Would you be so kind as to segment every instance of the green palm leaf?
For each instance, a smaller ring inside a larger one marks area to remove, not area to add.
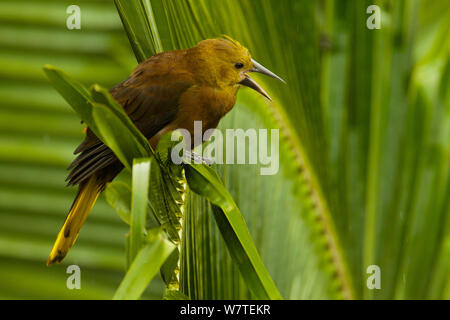
[[[260,1],[146,1],[146,6],[151,9],[164,50],[189,47],[204,38],[227,34],[249,47],[255,58],[288,80],[288,87],[270,83],[272,94],[278,103],[268,106],[259,101],[251,101],[244,92],[240,94],[237,107],[223,123],[223,127],[238,127],[248,111],[265,126],[269,124],[280,129],[287,152],[280,151],[280,157],[290,157],[280,172],[289,172],[288,176],[277,177],[283,193],[292,195],[300,209],[284,211],[277,210],[280,198],[271,206],[260,208],[261,199],[254,199],[253,195],[264,188],[261,182],[251,188],[239,187],[242,180],[246,181],[244,170],[224,167],[224,179],[240,208],[253,207],[246,212],[250,227],[257,221],[279,236],[286,228],[286,223],[274,223],[267,227],[265,217],[275,213],[289,217],[301,215],[301,224],[311,236],[284,254],[291,257],[294,251],[305,259],[311,247],[317,248],[313,255],[313,271],[322,270],[323,292],[340,292],[343,297],[368,298],[406,298],[447,297],[448,263],[442,257],[447,253],[449,180],[448,95],[438,88],[448,88],[449,39],[443,36],[448,28],[448,20],[437,14],[449,10],[444,1],[435,1],[433,7],[425,8],[425,1],[376,1],[382,11],[383,29],[373,31],[366,28],[366,8],[373,3],[369,1]],[[228,258],[209,220],[202,213],[211,209],[197,199],[190,197],[186,222],[196,234],[186,234],[186,241],[192,249],[185,248],[182,269],[185,293],[196,298],[247,297],[233,266],[225,262]],[[306,290],[311,270],[299,268],[278,278],[271,268],[274,256],[265,257],[263,246],[256,240],[257,246],[275,281],[286,297],[314,297],[312,293],[301,295]],[[367,268],[372,265],[380,266],[382,274],[382,290],[371,290],[366,286]],[[139,33],[156,34],[156,28],[135,26]],[[253,233],[265,238],[271,233],[259,229]],[[303,258],[286,260],[299,267]],[[143,55],[150,56],[156,51],[153,47]],[[301,279],[295,287],[292,282],[297,276]],[[288,187],[291,182],[298,187],[293,190]],[[283,286],[282,282],[291,282],[290,286]]]
[[[36,2],[4,0],[0,5],[0,240],[0,298],[111,298],[127,267],[123,237],[131,221],[132,173],[127,168],[104,193],[123,221],[100,198],[81,233],[79,241],[62,265],[46,269],[43,264],[76,191],[64,188],[65,169],[73,159],[72,151],[82,138],[81,126],[66,103],[49,84],[42,71],[43,64],[56,64],[84,85],[97,82],[108,88],[125,79],[136,62],[126,41],[125,29],[138,62],[161,51],[193,46],[198,40],[228,34],[249,48],[254,58],[289,81],[286,86],[267,79],[258,79],[276,101],[270,105],[248,90],[240,90],[236,107],[221,123],[220,129],[233,128],[280,129],[279,172],[273,176],[260,176],[261,165],[219,165],[214,167],[243,215],[259,255],[284,299],[364,298],[373,299],[450,298],[450,236],[449,201],[450,197],[449,44],[449,7],[446,0],[320,0],[235,0],[219,1],[197,0],[164,0],[126,1],[82,3],[82,30],[65,31],[65,9],[73,2],[44,0]],[[168,173],[151,164],[149,201],[156,204],[147,211],[146,230],[153,230],[163,221],[180,242],[160,270],[166,283],[173,284],[164,296],[168,299],[253,298],[214,220],[214,206],[187,187],[184,201],[177,180],[167,185]],[[99,106],[127,132],[134,129],[101,86],[80,91],[69,99],[84,108],[88,118],[93,116],[92,108]],[[121,157],[131,169],[134,152],[138,158],[151,155],[138,134],[132,134],[129,146],[124,146]],[[75,264],[82,266],[83,290],[66,290],[66,265]],[[381,8],[381,30],[366,29],[367,6],[375,4]],[[381,290],[367,288],[367,266],[378,265],[381,271]],[[161,298],[163,282],[155,278],[141,298]],[[107,124],[101,130],[111,141],[114,136]],[[158,267],[154,266],[144,278],[153,278]],[[163,211],[158,220],[152,215],[158,207]],[[143,290],[134,286],[134,299]]]

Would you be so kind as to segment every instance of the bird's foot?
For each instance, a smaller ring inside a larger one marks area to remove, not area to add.
[[[185,150],[184,155],[184,159],[185,163],[189,163],[202,164],[210,165],[214,162],[212,160],[206,157],[204,157],[194,152],[188,151]]]

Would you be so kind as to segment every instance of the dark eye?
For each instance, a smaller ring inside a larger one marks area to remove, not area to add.
[[[244,64],[242,63],[236,63],[235,66],[236,69],[240,69],[244,67]]]

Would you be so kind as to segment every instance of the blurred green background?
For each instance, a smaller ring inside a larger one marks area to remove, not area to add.
[[[67,174],[66,168],[74,158],[73,151],[83,138],[82,127],[79,119],[49,83],[41,68],[48,63],[61,67],[72,76],[89,86],[94,80],[107,87],[111,87],[126,78],[136,63],[116,10],[112,1],[1,1],[0,3],[0,298],[9,299],[94,299],[110,299],[123,276],[124,268],[124,237],[128,228],[102,198],[97,203],[87,225],[83,228],[77,245],[63,264],[46,268],[45,262],[75,195],[77,188],[66,188],[64,181]],[[67,30],[66,25],[66,7],[75,3],[82,6],[82,30]],[[71,264],[82,265],[82,290],[67,290],[66,285],[66,267]],[[145,297],[160,297],[161,281],[155,281],[152,285],[159,294],[153,296],[151,288]]]

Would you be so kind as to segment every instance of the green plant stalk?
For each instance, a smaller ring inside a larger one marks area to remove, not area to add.
[[[264,266],[247,228],[244,220],[232,198],[223,186],[216,172],[208,166],[192,164],[185,167],[187,181],[191,189],[195,192],[206,198],[215,205],[214,210],[214,216],[232,257],[237,264],[246,282],[256,299],[283,299],[266,269]]]
[[[365,229],[364,240],[363,271],[369,266],[377,264],[376,257],[376,238],[378,214],[378,201],[380,178],[380,161],[382,124],[383,94],[386,91],[385,84],[390,82],[383,78],[384,74],[383,70],[389,66],[391,61],[391,49],[389,45],[389,38],[385,35],[381,33],[376,33],[374,37],[375,49],[373,60],[373,65],[376,66],[373,70],[372,88],[371,115],[369,154],[368,159],[369,162],[367,176],[367,193]],[[374,290],[370,290],[368,286],[364,285],[364,298],[369,299],[374,298]]]
[[[151,160],[147,158],[147,159],[133,159],[132,182],[131,212],[129,241],[128,258],[128,265],[130,265],[143,245],[146,232],[145,228],[148,203],[149,177],[150,166]]]

